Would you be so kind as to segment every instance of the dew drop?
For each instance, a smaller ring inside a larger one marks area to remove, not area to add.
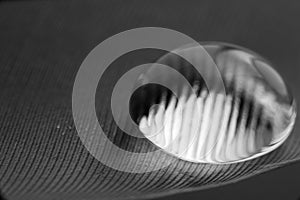
[[[143,107],[143,112],[137,111],[139,115],[136,120],[142,133],[155,145],[168,153],[187,161],[200,163],[229,163],[245,161],[266,154],[279,147],[288,137],[294,125],[296,113],[295,102],[283,80],[268,61],[255,53],[243,48],[228,44],[220,43],[207,43],[203,46],[217,66],[222,78],[226,91],[225,95],[217,90],[209,90],[202,76],[195,71],[191,64],[171,53],[165,55],[157,61],[167,65],[182,73],[192,86],[192,90],[182,86],[180,81],[169,75],[165,75],[156,69],[151,69],[141,76],[141,79],[162,79],[170,84],[180,92],[178,97],[165,88],[144,86],[143,98],[137,99],[137,103]],[[208,57],[195,53],[193,45],[175,50],[201,64],[208,81],[214,82],[214,77],[210,71],[210,65],[205,61]],[[152,96],[152,102],[146,95]]]

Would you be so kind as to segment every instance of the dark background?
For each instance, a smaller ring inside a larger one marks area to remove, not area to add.
[[[271,0],[267,1],[242,0],[234,1],[230,0],[222,1],[114,1],[75,1],[6,1],[0,3],[0,64],[1,98],[5,105],[18,100],[19,96],[26,95],[20,101],[33,98],[39,93],[39,101],[53,101],[54,106],[59,105],[69,104],[72,86],[77,69],[84,58],[92,48],[108,37],[112,35],[128,29],[146,26],[153,26],[170,28],[184,33],[199,41],[220,41],[232,43],[252,49],[272,61],[275,65],[277,70],[288,84],[296,99],[300,99],[299,83],[300,66],[300,1]],[[300,164],[294,164],[237,183],[217,188],[160,198],[161,200],[174,199],[290,199],[295,200],[300,198]],[[296,123],[295,133],[300,130],[299,123]]]
[[[300,172],[300,164],[293,164],[292,166],[288,166],[281,169],[279,169],[260,175],[250,178],[246,180],[224,186],[219,187],[200,191],[196,191],[188,193],[184,193],[160,198],[156,198],[159,200],[169,200],[192,199],[207,199],[211,200],[228,199],[241,199],[245,200],[262,199],[283,200],[281,199],[294,200],[300,200],[300,180],[299,176]]]

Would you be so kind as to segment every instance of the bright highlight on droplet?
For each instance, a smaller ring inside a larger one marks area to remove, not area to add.
[[[148,106],[144,106],[150,109],[141,113],[137,120],[141,131],[151,142],[171,154],[191,162],[214,163],[229,163],[243,161],[257,157],[270,152],[280,146],[288,137],[293,127],[296,115],[295,102],[282,79],[266,60],[247,50],[232,45],[216,43],[206,43],[204,47],[217,65],[223,79],[226,90],[226,94],[219,93],[217,89],[209,91],[201,75],[194,73],[191,65],[184,62],[172,54],[165,55],[158,61],[168,65],[181,72],[188,80],[192,87],[191,91],[171,77],[158,75],[166,81],[170,81],[181,94],[177,97],[165,89],[152,89],[151,96],[156,95]],[[206,57],[197,55],[193,50],[193,46],[177,50],[201,63],[208,80],[213,82],[213,77],[210,73],[210,66],[205,64]],[[144,74],[143,78],[155,77],[158,72],[154,70],[150,70]],[[148,89],[142,94],[147,96]],[[139,104],[146,103],[142,99]]]

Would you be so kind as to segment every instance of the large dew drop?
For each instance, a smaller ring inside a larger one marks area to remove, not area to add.
[[[207,56],[199,55],[193,46],[182,48],[175,51],[199,63],[205,72],[206,80],[204,82],[203,75],[196,72],[191,64],[182,59],[177,55],[170,53],[162,57],[158,62],[165,64],[179,71],[189,81],[191,90],[184,86],[172,76],[164,75],[156,69],[147,71],[141,79],[161,79],[178,90],[178,97],[168,89],[157,86],[153,87],[143,86],[141,94],[142,98],[138,99],[138,104],[143,106],[143,112],[139,111],[137,119],[141,132],[154,144],[168,153],[188,161],[206,163],[228,163],[244,161],[266,154],[280,146],[288,137],[293,127],[296,115],[295,102],[282,79],[267,61],[251,51],[231,45],[220,43],[207,43],[203,46],[217,66],[222,78],[227,93],[221,93],[217,90],[208,90],[207,81],[214,82],[214,76],[210,71],[211,65],[206,62]]]

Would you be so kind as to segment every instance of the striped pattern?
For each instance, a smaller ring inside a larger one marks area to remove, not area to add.
[[[194,85],[194,91],[189,95],[185,87],[178,100],[173,96],[167,106],[166,99],[164,93],[159,104],[151,107],[148,116],[143,116],[140,121],[139,125],[140,129],[150,141],[169,152],[187,161],[209,163],[227,163],[247,160],[269,152],[275,149],[286,139],[289,134],[294,122],[294,118],[288,105],[280,104],[276,101],[275,94],[270,91],[266,91],[261,82],[255,82],[250,77],[242,83],[236,79],[234,92],[226,96],[213,92],[209,94],[205,88],[198,92],[199,85]],[[197,97],[197,92],[201,94]]]
[[[188,4],[171,1],[134,1],[130,3],[123,1],[108,4],[102,1],[72,0],[74,1],[21,1],[0,3],[1,27],[0,36],[0,86],[1,90],[0,101],[0,186],[1,194],[9,200],[58,199],[69,200],[130,199],[134,198],[138,199],[214,187],[238,181],[245,178],[299,161],[300,151],[299,123],[296,123],[296,129],[280,148],[263,157],[244,162],[227,165],[197,164],[178,159],[166,169],[143,174],[132,174],[120,172],[107,167],[92,157],[82,144],[74,127],[71,106],[71,96],[74,79],[79,66],[89,51],[102,40],[120,31],[139,26],[146,26],[155,22],[157,26],[168,26],[187,31],[190,35],[199,37],[206,36],[232,41],[233,36],[246,46],[250,45],[262,52],[267,52],[271,58],[282,62],[282,71],[295,92],[299,91],[297,76],[294,72],[300,40],[299,34],[293,23],[283,23],[300,17],[299,8],[292,3],[288,6],[282,6],[285,2],[272,1],[272,9],[269,9],[269,2],[239,1],[232,3],[225,1],[212,2],[208,1],[199,7],[199,1],[192,1]],[[108,117],[106,108],[110,107],[108,95],[110,90],[100,88],[100,97],[99,121],[105,128],[112,141],[123,144],[130,150],[142,146],[141,141],[126,140],[126,134],[116,130],[112,118]],[[290,37],[277,41],[276,48],[267,45],[286,34],[287,30],[296,30],[288,32]],[[111,79],[122,74],[120,70],[124,66],[119,66],[112,69]],[[258,12],[253,18],[253,10],[265,9],[269,12]],[[290,8],[287,15],[278,15],[278,9],[284,13]],[[255,34],[247,34],[253,31],[252,24],[256,24]],[[145,158],[140,160],[146,164],[152,162]],[[265,33],[266,24],[271,35]],[[280,29],[277,25],[284,25],[285,29]],[[110,155],[113,163],[116,158]],[[252,187],[248,194],[253,193]],[[211,15],[206,13],[221,13]],[[148,149],[149,145],[142,148]]]

